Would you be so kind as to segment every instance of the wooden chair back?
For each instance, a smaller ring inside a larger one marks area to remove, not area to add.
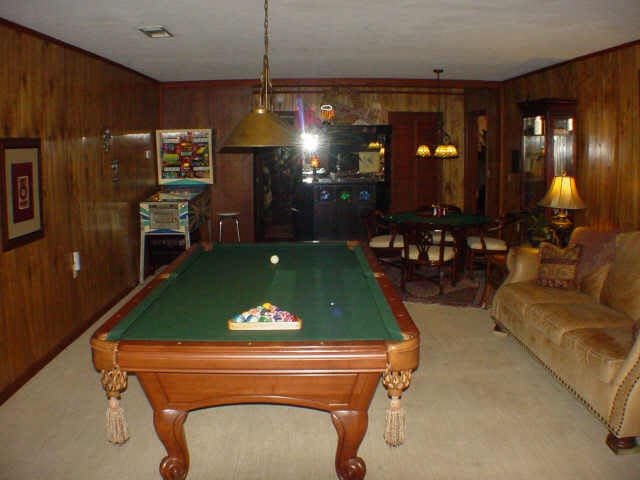
[[[447,234],[451,235],[451,228],[445,225],[433,224],[427,222],[407,223],[400,224],[399,231],[404,237],[404,245],[402,258],[403,272],[401,286],[404,291],[406,287],[406,282],[412,280],[417,269],[421,266],[436,267],[437,275],[431,277],[423,276],[423,278],[436,281],[442,294],[443,290],[444,271],[448,269],[452,284],[456,283],[456,269],[457,247],[446,241]]]

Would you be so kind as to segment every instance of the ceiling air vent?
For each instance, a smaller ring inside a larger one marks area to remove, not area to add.
[[[174,36],[163,26],[159,25],[155,26],[146,26],[140,27],[137,29],[147,36],[151,38],[169,38]]]

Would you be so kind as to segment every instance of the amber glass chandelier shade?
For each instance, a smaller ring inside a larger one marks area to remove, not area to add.
[[[428,145],[424,144],[420,145],[419,145],[416,151],[416,156],[423,157],[421,158],[430,157],[431,155],[431,151]]]
[[[459,156],[458,151],[455,145],[451,144],[440,144],[435,148],[434,156],[438,158],[454,158]]]

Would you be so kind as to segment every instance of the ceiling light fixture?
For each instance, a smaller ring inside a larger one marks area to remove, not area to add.
[[[264,45],[263,68],[260,78],[260,91],[259,106],[244,117],[227,138],[221,151],[226,152],[241,151],[247,149],[292,146],[299,143],[293,128],[288,125],[276,114],[270,111],[270,99],[271,85],[268,55],[268,0],[265,0],[264,7],[265,14],[264,27]]]
[[[443,69],[433,69],[437,76],[438,94],[438,102],[440,110],[438,121],[438,126],[440,142],[436,147],[433,156],[437,158],[454,158],[458,157],[458,151],[455,145],[451,142],[451,138],[447,132],[444,129],[443,109],[441,109],[441,98],[440,75],[443,71]]]
[[[154,26],[147,26],[139,27],[138,30],[150,38],[170,38],[174,36],[164,27],[160,25]]]

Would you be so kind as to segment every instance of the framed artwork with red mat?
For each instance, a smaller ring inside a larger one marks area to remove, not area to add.
[[[6,251],[28,243],[44,236],[41,196],[40,138],[1,138],[0,143],[0,182],[2,231],[2,249]]]

